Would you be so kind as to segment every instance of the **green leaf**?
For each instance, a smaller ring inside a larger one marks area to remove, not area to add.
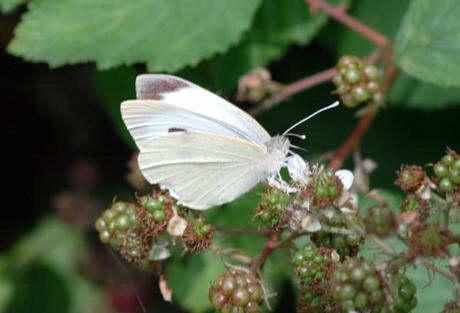
[[[120,105],[123,101],[136,98],[135,89],[135,77],[143,72],[132,67],[123,66],[104,71],[95,71],[94,76],[95,86],[96,90],[103,100],[102,105],[107,112],[121,136],[130,146],[135,147],[134,141],[125,126],[120,113]]]
[[[77,264],[86,251],[84,240],[84,234],[55,218],[50,217],[42,220],[35,230],[25,236],[6,254],[0,260],[0,305],[8,308],[6,312],[33,312],[38,306],[44,312],[64,312],[73,313],[98,311],[103,301],[103,294],[94,283],[88,281],[79,275]]]
[[[418,79],[436,84],[447,86],[460,86],[460,48],[460,2],[457,0],[444,0],[440,1],[420,0],[413,0],[410,5],[409,9],[404,18],[403,23],[398,33],[395,45],[395,54],[396,60],[403,70]]]
[[[6,14],[11,12],[17,8],[19,6],[27,1],[28,0],[0,0],[0,11]]]
[[[292,44],[307,45],[327,22],[327,17],[321,12],[311,14],[309,7],[305,2],[297,0],[291,1],[287,6],[285,0],[264,0],[255,17],[252,28],[246,32],[239,44],[233,47],[222,55],[218,55],[210,60],[193,69],[189,68],[178,75],[186,77],[215,91],[227,93],[235,87],[239,78],[253,68],[266,66],[271,62],[281,57]],[[347,3],[349,0],[336,0],[331,3]]]
[[[404,106],[410,108],[414,108],[427,110],[438,109],[451,105],[460,104],[460,88],[450,88],[424,82],[413,78],[405,73],[401,72],[393,84],[388,97],[388,102],[392,105]]]
[[[168,282],[173,291],[173,297],[174,301],[193,313],[199,313],[209,311],[212,307],[208,299],[208,291],[211,281],[216,278],[219,274],[225,272],[225,268],[220,260],[213,256],[209,250],[196,255],[188,255],[182,258],[178,257],[173,258],[167,265],[167,269],[166,273]]]
[[[381,33],[389,38],[393,38],[399,29],[401,22],[408,5],[408,1],[394,0],[367,0],[365,1],[354,1],[350,7],[349,14],[367,25]],[[334,49],[337,56],[347,55],[351,54],[363,57],[370,53],[375,47],[375,45],[352,30],[340,23],[335,22],[329,24],[319,38],[324,44]]]
[[[226,51],[230,46],[238,42],[242,34],[250,25],[260,0],[234,0],[230,1],[216,0],[137,0],[133,1],[117,0],[36,0],[29,4],[29,12],[24,15],[22,21],[16,29],[15,37],[8,47],[9,52],[30,61],[45,61],[53,67],[81,62],[94,61],[102,70],[122,64],[130,64],[144,61],[150,71],[175,71],[187,65],[192,65],[217,53]]]
[[[239,77],[255,67],[263,67],[283,54],[291,44],[307,44],[327,21],[327,17],[323,14],[318,14],[312,15],[307,4],[301,1],[291,1],[287,6],[285,0],[265,0],[258,11],[254,20],[253,26],[244,36],[240,44],[232,48],[226,53],[211,60],[210,64],[212,79],[217,82],[214,88],[218,90],[225,90],[227,86],[235,87]],[[221,74],[226,72],[226,76]]]

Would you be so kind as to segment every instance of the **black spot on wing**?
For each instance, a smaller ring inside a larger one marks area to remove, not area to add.
[[[168,129],[168,133],[177,132],[186,132],[186,130],[182,128],[175,128],[173,127]]]
[[[159,77],[155,75],[141,75],[137,77],[136,86],[137,99],[153,100],[161,100],[165,94],[173,92],[178,90],[189,86],[186,83],[173,77],[163,76],[165,77]]]

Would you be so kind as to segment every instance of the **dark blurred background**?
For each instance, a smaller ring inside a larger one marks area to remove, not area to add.
[[[91,64],[78,65],[52,69],[43,64],[29,63],[5,53],[5,48],[21,15],[21,11],[0,18],[1,53],[0,58],[0,87],[2,92],[4,135],[3,153],[8,156],[4,164],[6,170],[1,225],[0,252],[7,252],[23,236],[34,229],[43,216],[55,215],[69,224],[90,230],[93,218],[111,202],[114,196],[122,196],[133,192],[125,177],[128,172],[128,164],[134,149],[125,133],[120,132],[122,126],[119,114],[119,104],[122,100],[134,97],[134,79],[136,74],[144,72],[144,67],[121,68],[100,72]],[[426,164],[439,158],[447,146],[460,150],[460,106],[452,106],[436,111],[405,109],[401,103],[391,103],[381,113],[365,137],[361,146],[362,155],[375,161],[378,166],[371,179],[373,187],[393,188],[394,173],[402,163]],[[306,158],[313,158],[338,146],[347,136],[356,122],[352,110],[342,107],[323,114],[296,130],[307,134],[307,141],[295,143],[307,149]],[[293,46],[282,59],[270,65],[269,69],[275,81],[290,82],[334,65],[337,56],[329,49],[327,40],[322,39],[304,47]],[[333,101],[332,84],[328,83],[301,93],[256,118],[273,134],[281,132],[298,119]],[[128,276],[123,273],[123,268],[116,264],[97,241],[94,231],[88,230],[87,237],[93,250],[103,250],[104,256],[96,258],[105,266],[109,264],[127,289],[132,291]],[[345,34],[336,31],[336,24],[324,28],[322,38],[338,40]],[[149,295],[147,303],[160,301],[155,285],[146,278]],[[295,306],[284,297],[281,301],[279,312],[286,312]],[[107,288],[112,300],[122,298],[120,289]],[[87,269],[87,277],[102,281],[102,276]],[[75,193],[81,192],[89,198],[86,204],[84,197],[71,198],[69,190]],[[49,276],[40,269],[34,268],[36,279]],[[138,301],[131,296],[126,302],[121,301],[120,307]],[[234,100],[234,90],[223,94]],[[88,208],[75,211],[76,203]],[[195,69],[187,69],[182,73],[186,76]],[[249,108],[251,104],[241,103],[242,108]],[[285,293],[292,293],[291,288],[285,288]],[[22,308],[16,298],[16,308]],[[54,312],[53,308],[39,312]],[[139,275],[131,269],[131,275]],[[134,304],[134,311],[140,309]]]

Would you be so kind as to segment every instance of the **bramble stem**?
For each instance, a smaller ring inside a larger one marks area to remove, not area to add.
[[[363,136],[373,121],[378,112],[378,108],[376,108],[369,112],[362,117],[359,122],[355,128],[346,140],[341,146],[338,150],[336,150],[332,159],[328,166],[330,168],[336,169],[340,169],[343,163],[346,158],[351,152],[360,142]]]
[[[320,9],[333,18],[342,23],[362,36],[372,42],[379,46],[384,47],[390,44],[390,40],[380,33],[356,19],[352,17],[346,13],[342,6],[334,6],[329,4],[329,3],[318,0],[306,0],[309,4],[312,11]]]
[[[247,235],[258,236],[263,236],[267,237],[267,236],[271,235],[272,232],[268,231],[262,231],[254,229],[244,228],[230,227],[219,225],[213,225],[214,230],[227,233],[243,234]]]
[[[255,107],[248,112],[252,115],[256,115],[261,113],[271,108],[278,103],[303,90],[320,84],[328,81],[332,78],[335,73],[335,68],[330,68],[330,69],[320,72],[297,81],[282,87],[278,93],[262,102],[260,105]]]
[[[275,232],[270,235],[269,239],[264,246],[264,247],[261,253],[256,257],[252,259],[250,266],[253,273],[257,273],[264,264],[266,260],[272,252],[276,249],[276,245],[277,239],[279,234]]]

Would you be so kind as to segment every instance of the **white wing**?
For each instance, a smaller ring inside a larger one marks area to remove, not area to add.
[[[270,136],[264,128],[253,118],[245,112],[234,105],[213,93],[181,78],[169,75],[161,75],[145,74],[137,77],[136,82],[136,92],[138,99],[157,100],[186,109],[235,127],[241,132],[244,132],[246,138],[251,138],[250,141],[260,145],[270,139]]]
[[[335,175],[340,179],[345,189],[346,190],[350,189],[352,185],[354,180],[354,176],[352,172],[348,170],[343,169],[341,170],[336,171]]]
[[[121,111],[123,119],[134,140],[141,151],[145,148],[143,147],[154,138],[171,132],[183,130],[188,132],[207,133],[214,133],[239,138],[260,145],[264,143],[255,142],[252,136],[232,125],[211,117],[174,105],[160,101],[152,100],[128,100],[121,103]]]
[[[264,163],[267,153],[264,149],[247,141],[222,135],[194,133],[181,131],[159,136],[145,145],[139,156],[139,167],[144,175],[151,184],[158,183],[163,188],[167,188],[178,199],[179,203],[194,209],[202,210],[231,201],[248,191],[258,183],[265,178]]]

